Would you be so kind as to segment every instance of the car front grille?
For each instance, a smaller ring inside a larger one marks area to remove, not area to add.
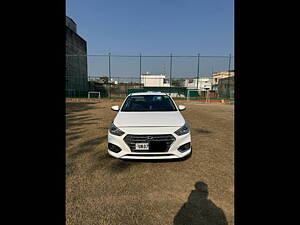
[[[124,137],[125,142],[131,150],[133,152],[167,152],[169,149],[171,145],[175,140],[174,136],[170,134],[160,135],[131,135],[129,134]],[[136,150],[135,147],[136,143],[149,143],[149,150]]]

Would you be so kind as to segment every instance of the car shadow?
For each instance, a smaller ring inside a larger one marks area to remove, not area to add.
[[[222,209],[216,206],[212,201],[208,199],[208,185],[200,181],[195,183],[195,190],[192,190],[188,198],[188,201],[183,205],[174,218],[174,225],[228,225],[225,215]]]
[[[93,164],[88,171],[89,174],[96,172],[98,170],[106,170],[111,173],[121,173],[126,171],[132,166],[137,165],[136,163],[120,160],[115,158],[111,156],[106,152],[101,151],[99,152],[94,153],[93,157],[95,160]]]
[[[110,166],[110,172],[115,173],[121,173],[127,170],[131,167],[135,165],[136,165],[131,162],[125,161],[112,161],[111,165]]]
[[[119,160],[131,162],[135,162],[152,163],[161,163],[178,162],[185,161],[189,159],[190,157],[191,159],[192,154],[190,154],[182,158],[168,159],[121,159]]]

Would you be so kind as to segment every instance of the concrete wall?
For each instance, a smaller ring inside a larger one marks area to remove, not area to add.
[[[226,77],[228,78],[219,79],[218,86],[218,93],[219,97],[224,98],[234,98],[234,77]]]
[[[76,91],[87,92],[88,90],[88,84],[87,61],[87,56],[66,56],[66,90]],[[82,38],[72,29],[66,26],[66,55],[87,55],[87,45],[86,41]],[[69,20],[65,19],[72,24]],[[75,25],[75,31],[76,29],[76,23]]]
[[[66,16],[66,26],[74,32],[77,33],[77,25],[76,24],[70,17]]]

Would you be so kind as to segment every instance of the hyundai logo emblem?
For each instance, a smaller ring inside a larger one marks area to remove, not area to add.
[[[152,136],[148,136],[147,138],[148,140],[152,140],[154,138]]]

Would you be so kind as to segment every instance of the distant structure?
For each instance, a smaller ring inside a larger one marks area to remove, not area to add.
[[[166,76],[167,75],[161,74],[151,74],[147,72],[148,73],[142,74],[141,75],[141,83],[142,83],[144,87],[170,87],[170,83],[167,81]]]
[[[233,98],[234,96],[234,78],[235,74],[234,70],[229,70],[231,71],[226,71],[214,72],[213,74],[213,78],[212,89],[216,91],[217,91],[219,97],[224,98]]]
[[[219,80],[218,89],[218,93],[219,97],[224,98],[234,98],[234,77],[228,77]]]
[[[213,72],[212,75],[212,90],[213,90],[217,91],[218,89],[220,79],[224,79],[230,77],[234,77],[234,70],[229,70],[231,71],[225,71]]]
[[[207,77],[200,77],[199,79],[195,78],[191,79],[185,79],[184,83],[184,87],[187,87],[187,89],[198,89],[200,91],[207,91],[211,90],[212,86],[211,78]],[[198,80],[198,84],[197,86],[197,82]]]
[[[75,22],[70,18],[66,15],[66,69],[65,73],[66,81],[66,97],[85,96],[88,91],[88,83],[87,62],[87,42],[81,37],[77,33],[77,26]],[[82,56],[75,56],[80,55]]]

